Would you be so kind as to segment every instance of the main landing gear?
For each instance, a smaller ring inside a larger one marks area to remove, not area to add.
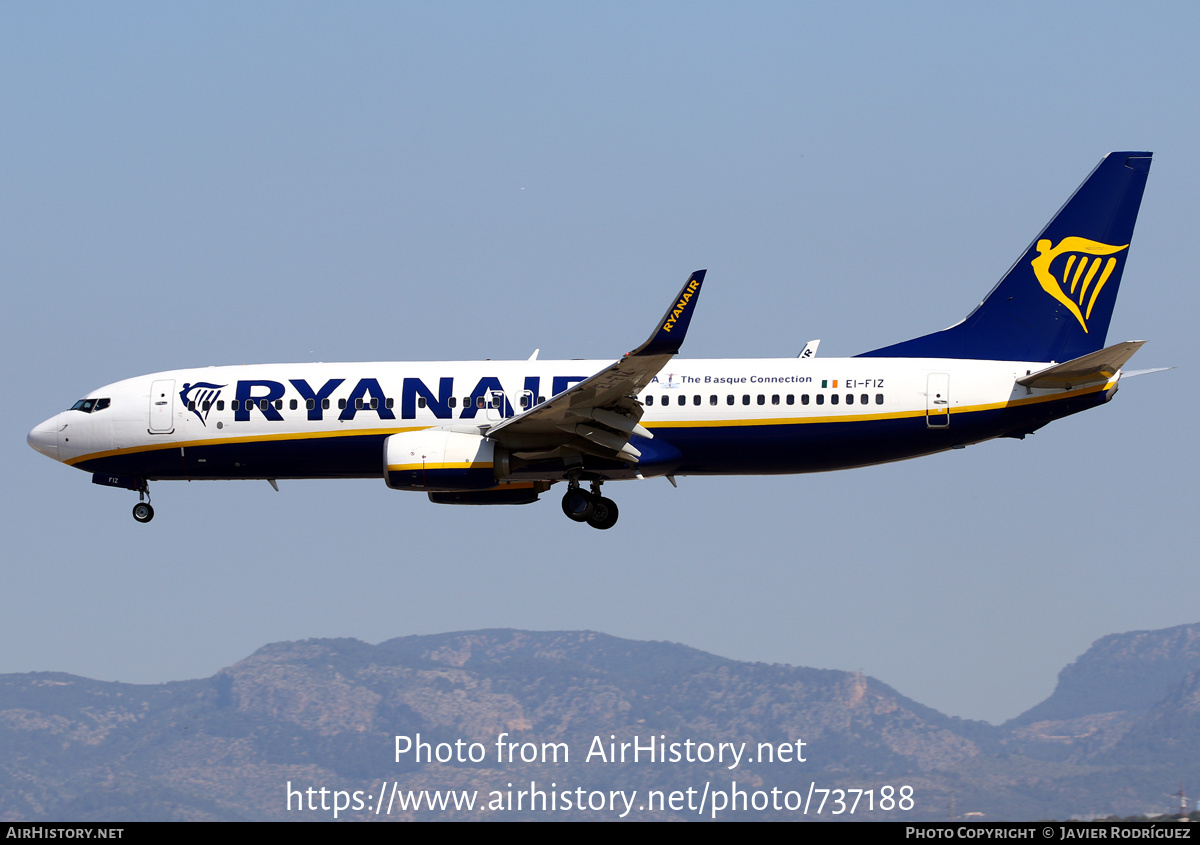
[[[572,479],[562,500],[562,508],[565,515],[576,522],[586,522],[594,528],[604,530],[612,527],[617,521],[620,512],[615,502],[600,495],[601,481],[591,481],[591,492],[583,490],[576,479]]]
[[[135,520],[140,523],[148,523],[154,518],[154,510],[149,501],[148,485],[143,483],[142,487],[138,489],[139,497],[139,502],[133,508],[132,513]]]

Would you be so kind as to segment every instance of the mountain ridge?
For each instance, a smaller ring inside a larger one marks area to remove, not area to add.
[[[815,789],[871,790],[872,798],[902,785],[913,790],[913,809],[873,809],[854,818],[943,820],[952,807],[996,820],[1136,812],[1176,790],[1181,779],[1200,775],[1200,658],[1200,625],[1105,636],[1064,670],[1051,697],[1003,726],[946,716],[859,672],[734,661],[677,643],[628,640],[593,631],[540,632],[494,629],[392,638],[373,645],[349,637],[270,643],[208,678],[147,685],[95,681],[58,672],[0,675],[0,817],[6,820],[271,819],[326,818],[320,811],[288,809],[287,784],[305,784],[370,794],[388,782],[409,789],[457,789],[489,794],[508,783],[573,783],[643,795],[716,785],[799,794]],[[656,740],[714,751],[742,749],[738,759],[610,763],[596,748]],[[396,754],[397,736],[443,749],[479,745],[482,760],[417,758]],[[559,759],[496,760],[503,741],[516,748],[565,749]],[[478,810],[394,813],[391,818],[496,818]],[[800,818],[796,811],[745,809],[724,818]],[[636,812],[640,819],[689,818],[690,814],[661,807]],[[1133,695],[1108,686],[1131,678],[1154,680]],[[587,809],[569,817],[608,820],[614,813]],[[545,818],[547,814],[526,809],[507,818]]]

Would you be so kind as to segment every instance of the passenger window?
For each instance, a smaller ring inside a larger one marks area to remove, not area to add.
[[[808,394],[801,394],[801,405],[808,405],[810,401],[810,398]]]
[[[426,397],[422,396],[418,398],[417,404],[419,408],[426,408],[427,404]]]
[[[830,400],[831,404],[836,405],[839,403],[839,395],[835,393],[830,395]]]
[[[298,407],[298,403],[296,399],[291,399],[289,402],[289,410],[297,410]]]
[[[236,400],[231,400],[230,404],[231,410],[236,411],[240,410],[240,404],[239,400],[235,399]]]
[[[322,410],[329,410],[330,406],[330,399],[326,398],[322,400]],[[344,400],[342,400],[341,407],[344,407]]]
[[[452,409],[456,408],[457,404],[457,398],[452,396],[448,400],[448,407]]]
[[[282,410],[283,406],[283,402],[282,398],[275,401],[275,406],[276,410]]]
[[[772,405],[780,405],[780,395],[772,395],[771,401]]]
[[[861,404],[865,405],[869,403],[869,395],[864,393],[860,395],[859,400]]]
[[[718,399],[717,395],[713,394],[714,395],[710,395],[710,405],[714,406],[718,404]]]
[[[731,406],[735,404],[735,399],[734,395],[730,394],[727,397],[727,405],[731,405]]]
[[[379,406],[379,399],[376,397],[372,397],[370,401],[370,408],[373,410],[378,410]]]
[[[355,398],[355,410],[361,410],[363,407],[363,402],[362,398]]]
[[[311,398],[306,400],[306,410],[315,410],[315,400]]]
[[[884,404],[884,398],[883,394],[876,394],[875,401],[878,406]]]
[[[394,406],[394,398],[388,397],[385,402],[385,407],[388,409],[392,409]]]
[[[825,402],[825,394],[816,394],[816,405],[823,405]]]
[[[344,398],[340,399],[339,398],[338,407],[341,410],[345,410],[347,405],[347,400]]]
[[[648,394],[645,398],[645,404],[649,406],[654,406],[654,397],[652,394]]]
[[[793,394],[788,394],[786,397],[786,405],[794,405],[795,398]]]
[[[854,404],[854,394],[846,394],[846,403],[850,405]]]
[[[750,395],[744,393],[742,400],[742,405],[750,405]]]
[[[187,404],[187,409],[190,411],[196,411],[196,404],[194,400],[190,400]]]
[[[224,409],[224,400],[218,400],[217,403],[217,410],[219,411],[223,411]]]
[[[211,401],[206,400],[202,404],[202,409],[204,412],[208,412],[212,405]]]
[[[757,405],[765,405],[765,395],[759,394],[757,397]]]
[[[540,396],[538,397],[537,398],[537,402],[540,404],[545,402],[546,401],[544,396]]]
[[[259,403],[259,409],[265,412],[268,408],[270,403],[266,398],[262,398]]]
[[[681,406],[685,405],[686,401],[686,397],[682,394],[678,396],[677,404]]]
[[[701,395],[697,394],[693,396],[693,405],[697,406],[701,404],[702,400]]]

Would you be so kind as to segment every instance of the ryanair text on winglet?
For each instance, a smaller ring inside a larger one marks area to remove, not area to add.
[[[662,326],[662,330],[669,333],[673,327],[678,317],[683,313],[687,306],[695,291],[699,286],[699,282],[693,280],[689,284],[685,292],[679,301],[673,309],[670,316]]]

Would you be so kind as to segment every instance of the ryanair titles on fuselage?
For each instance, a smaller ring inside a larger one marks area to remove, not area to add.
[[[383,382],[396,381],[372,376],[352,380],[342,377],[318,378],[246,378],[228,381],[213,377],[222,370],[200,372],[193,380],[184,372],[158,374],[158,378],[176,375],[176,394],[181,406],[178,410],[193,415],[206,427],[211,411],[231,409],[235,422],[249,422],[252,416],[275,422],[283,422],[282,400],[291,399],[306,412],[308,421],[336,420],[349,422],[362,413],[376,414],[379,420],[416,419],[419,408],[439,419],[475,420],[486,409],[499,416],[510,417],[586,379],[586,375],[525,375],[520,378],[521,390],[512,392],[513,378],[507,377],[508,388],[497,375],[461,377],[401,377],[399,396],[384,389]],[[798,386],[814,384],[814,377],[805,375],[752,373],[745,375],[693,374],[653,379],[652,388],[694,387],[699,389],[744,386]],[[838,386],[838,380],[820,380],[820,387]],[[882,386],[883,379],[871,380]]]

